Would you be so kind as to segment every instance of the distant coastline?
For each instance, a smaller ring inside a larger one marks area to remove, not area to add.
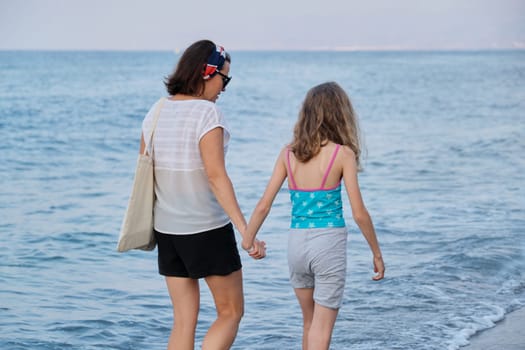
[[[383,52],[432,53],[451,53],[456,52],[460,53],[477,52],[516,52],[525,51],[525,43],[524,46],[489,48],[414,48],[392,47],[335,47],[333,48],[325,47],[287,49],[285,48],[263,49],[233,48],[228,51],[232,52],[266,52],[270,53],[275,52],[362,52]],[[123,52],[137,53],[144,52],[161,53],[172,52],[177,54],[180,52],[176,49],[125,49],[89,48],[73,48],[69,49],[63,48],[0,48],[0,52]]]

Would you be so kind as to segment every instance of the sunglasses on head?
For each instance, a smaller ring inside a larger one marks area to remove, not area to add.
[[[221,76],[223,85],[223,88],[224,90],[232,78],[231,76],[228,76],[224,74],[217,70],[216,73]]]

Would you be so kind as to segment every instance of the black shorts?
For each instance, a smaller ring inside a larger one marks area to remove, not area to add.
[[[196,279],[213,275],[227,275],[242,268],[238,249],[232,224],[229,222],[226,226],[203,232],[185,235],[178,235],[161,233],[155,230],[155,236],[157,240],[159,274],[166,276],[187,277]]]

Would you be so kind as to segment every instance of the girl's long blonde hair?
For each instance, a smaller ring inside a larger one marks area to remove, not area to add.
[[[293,140],[290,145],[291,150],[299,161],[303,162],[307,162],[319,153],[321,148],[329,141],[350,147],[356,155],[357,168],[360,169],[360,160],[361,150],[358,121],[350,100],[345,91],[336,82],[328,82],[316,86],[309,90],[306,96],[299,113],[298,120],[294,128],[294,135]]]

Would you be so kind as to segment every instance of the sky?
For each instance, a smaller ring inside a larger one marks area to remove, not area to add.
[[[219,1],[195,0],[0,0],[0,50],[182,50],[197,39],[210,39],[230,50],[430,50],[439,49],[453,50],[525,48],[525,0],[261,0],[225,0]]]

